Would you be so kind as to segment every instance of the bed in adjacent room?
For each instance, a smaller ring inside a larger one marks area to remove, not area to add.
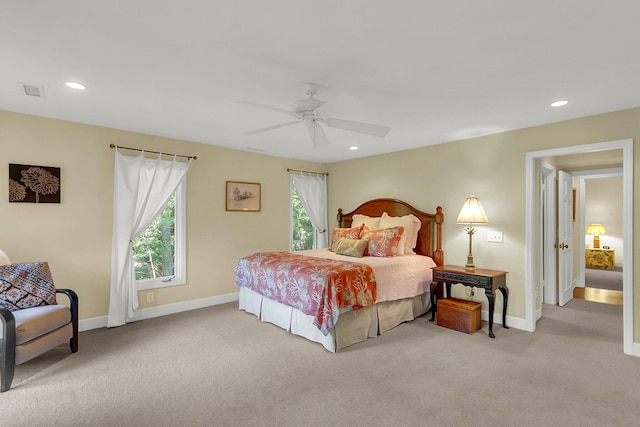
[[[433,214],[422,212],[403,201],[392,199],[376,199],[364,203],[350,213],[344,213],[340,208],[337,216],[338,226],[332,230],[329,248],[295,252],[265,252],[253,254],[241,259],[236,268],[236,284],[240,286],[239,308],[257,316],[263,321],[272,323],[295,334],[321,344],[329,351],[334,352],[383,333],[406,321],[410,321],[428,312],[431,306],[430,286],[432,279],[432,267],[443,265],[444,257],[441,242],[441,234],[444,217],[440,206]]]

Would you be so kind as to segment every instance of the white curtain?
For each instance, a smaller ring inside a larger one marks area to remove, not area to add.
[[[114,194],[110,301],[107,325],[109,327],[119,326],[131,321],[138,306],[138,302],[131,241],[151,224],[185,177],[191,162],[178,162],[175,157],[170,161],[161,159],[161,155],[156,159],[145,158],[144,152],[137,156],[124,156],[115,148]]]
[[[316,233],[315,248],[322,248],[327,247],[327,200],[326,175],[313,175],[297,174],[291,173],[290,177],[297,191],[299,198],[309,217]]]

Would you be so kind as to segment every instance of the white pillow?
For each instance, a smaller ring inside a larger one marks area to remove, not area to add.
[[[391,217],[385,212],[380,219],[380,228],[387,228],[397,226],[402,226],[405,230],[400,244],[404,243],[404,255],[415,254],[414,250],[417,244],[418,233],[422,224],[418,218],[412,214],[407,215],[400,217]]]
[[[365,215],[359,214],[354,214],[352,217],[352,222],[351,227],[357,227],[363,224],[372,229],[377,229],[381,228],[380,225],[380,217],[370,217]],[[386,216],[386,212],[382,214]]]
[[[0,265],[10,265],[11,263],[10,259],[9,258],[6,254],[6,253],[1,250],[0,251]]]

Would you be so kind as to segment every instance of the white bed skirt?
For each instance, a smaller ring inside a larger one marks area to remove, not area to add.
[[[324,336],[313,323],[313,316],[307,315],[298,310],[267,298],[245,287],[241,287],[239,294],[239,309],[252,313],[263,321],[272,323],[294,334],[322,344],[327,350],[334,352],[382,333],[391,329],[403,322],[412,320],[427,312],[430,306],[429,292],[410,298],[385,302],[366,307],[355,311],[348,309],[341,313],[337,323],[329,335]]]

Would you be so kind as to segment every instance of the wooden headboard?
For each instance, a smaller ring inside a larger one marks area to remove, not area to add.
[[[352,219],[354,214],[360,214],[372,217],[379,217],[385,212],[391,216],[401,216],[412,214],[419,218],[422,223],[418,236],[417,245],[415,250],[417,254],[424,255],[431,257],[438,266],[444,265],[444,253],[442,249],[442,226],[444,219],[442,208],[438,206],[435,214],[431,214],[420,211],[403,201],[395,199],[382,198],[372,200],[365,202],[353,211],[348,213],[343,213],[342,209],[338,209],[337,219],[339,227],[346,228],[351,227]]]

